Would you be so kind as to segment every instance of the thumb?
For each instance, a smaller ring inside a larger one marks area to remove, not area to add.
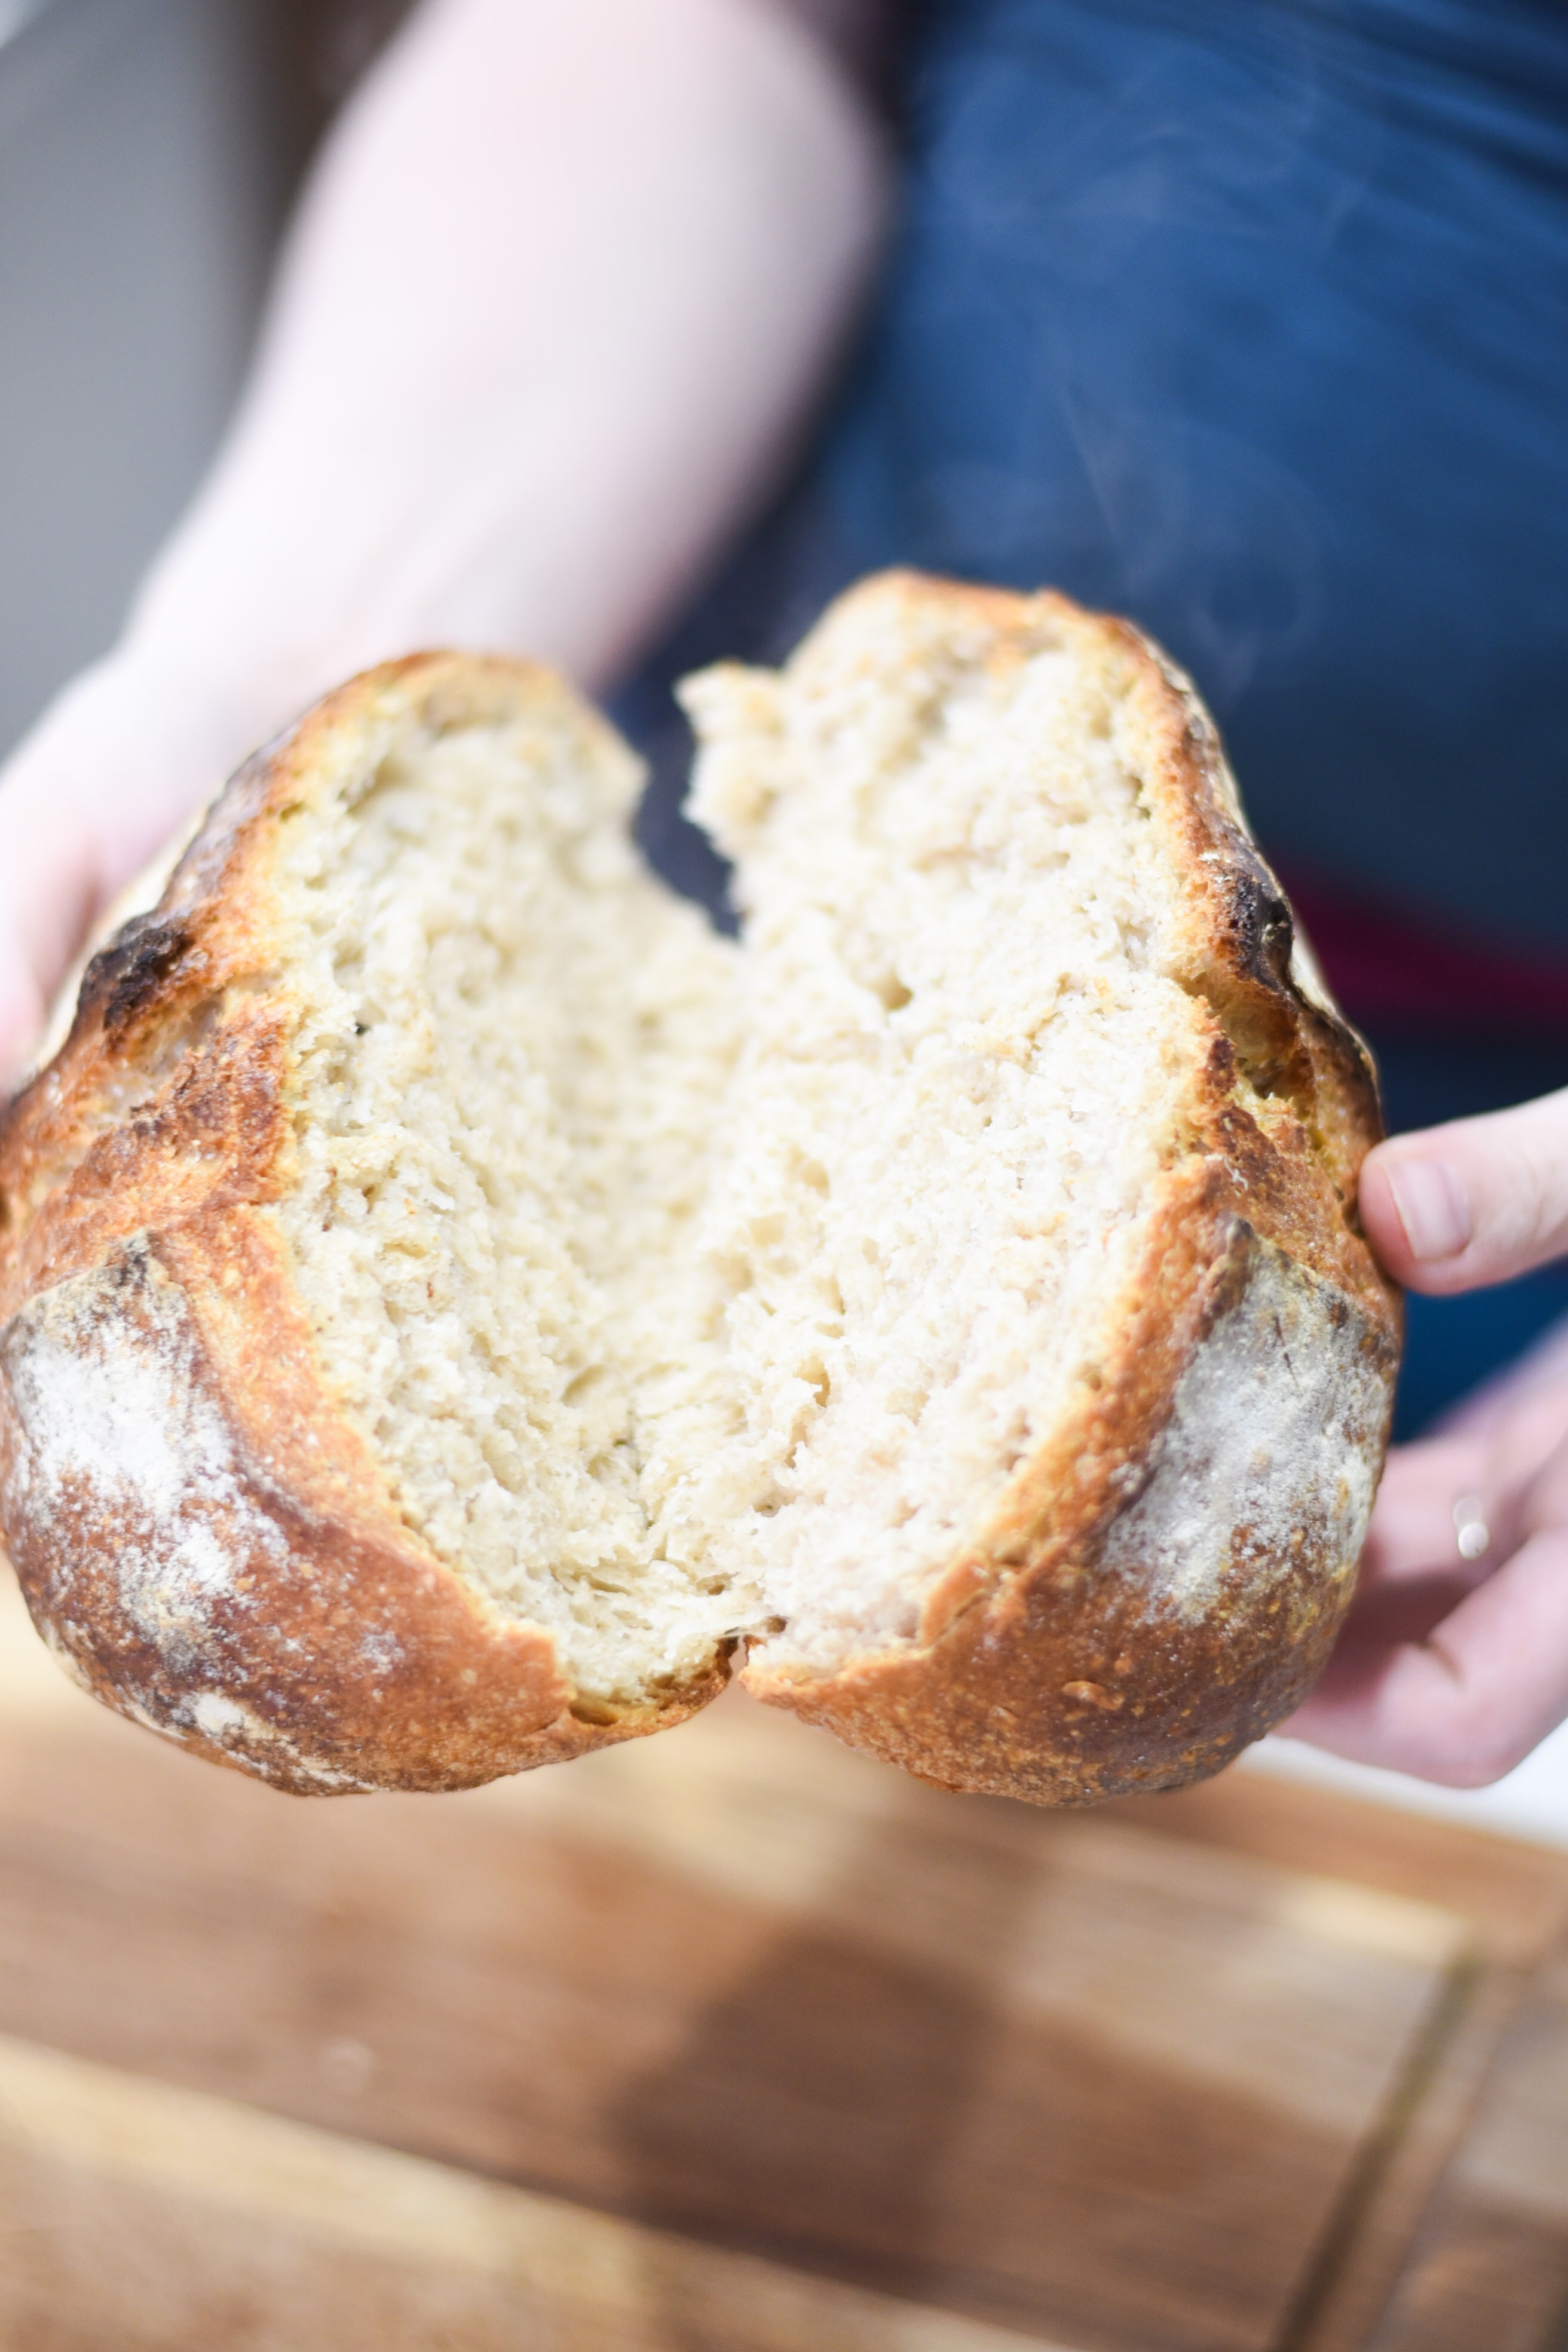
[[[1568,1088],[1511,1109],[1391,1139],[1368,1155],[1360,1178],[1360,1213],[1369,1239],[1386,1269],[1409,1288],[1444,1296],[1510,1279],[1568,1252]]]

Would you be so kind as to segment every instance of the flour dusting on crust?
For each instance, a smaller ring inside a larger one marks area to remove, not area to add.
[[[1375,1491],[1373,1461],[1386,1407],[1387,1361],[1368,1345],[1368,1324],[1342,1295],[1238,1223],[1237,1248],[1246,1266],[1245,1287],[1196,1347],[1178,1381],[1169,1423],[1152,1450],[1149,1483],[1113,1525],[1102,1559],[1107,1572],[1135,1574],[1147,1588],[1151,1609],[1194,1618],[1215,1606],[1226,1582],[1240,1574],[1254,1592],[1290,1580],[1305,1551],[1339,1562],[1342,1580],[1353,1575]]]
[[[183,1294],[135,1248],[116,1266],[58,1284],[11,1321],[0,1347],[19,1440],[9,1446],[5,1503],[8,1523],[27,1525],[33,1543],[52,1563],[47,1600],[58,1649],[91,1648],[91,1626],[104,1615],[96,1585],[111,1582],[115,1612],[142,1639],[161,1671],[186,1688],[174,1723],[133,1677],[124,1683],[125,1710],[150,1727],[178,1737],[184,1726],[248,1758],[280,1750],[292,1771],[326,1790],[368,1785],[310,1758],[287,1734],[215,1686],[233,1678],[236,1623],[265,1605],[271,1580],[303,1572],[285,1532],[258,1505],[237,1461],[231,1423],[202,1378],[204,1348]]]

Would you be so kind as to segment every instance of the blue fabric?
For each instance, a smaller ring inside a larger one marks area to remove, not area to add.
[[[1557,0],[953,0],[931,9],[912,61],[908,218],[864,362],[812,488],[824,517],[816,562],[838,578],[897,560],[1022,586],[1047,582],[1142,620],[1193,671],[1224,727],[1254,820],[1273,851],[1495,936],[1568,948],[1568,12]]]
[[[858,363],[799,484],[621,708],[664,771],[643,814],[644,840],[674,880],[718,904],[722,875],[674,809],[686,745],[667,680],[713,656],[779,656],[842,583],[890,562],[1031,587],[1046,582],[1140,619],[1191,668],[1223,725],[1253,820],[1270,853],[1503,943],[1568,949],[1568,0],[927,0],[908,47],[905,219]],[[1490,1367],[1568,1297],[1555,1274],[1480,1302],[1415,1307],[1402,1419],[1408,1429]],[[1414,1089],[1407,1040],[1381,1041],[1395,1127],[1460,1114],[1534,1091],[1505,1052],[1431,1041]]]

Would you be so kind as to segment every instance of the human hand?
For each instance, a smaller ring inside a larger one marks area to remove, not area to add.
[[[1289,1733],[1350,1758],[1456,1786],[1481,1786],[1510,1769],[1568,1715],[1568,1334],[1560,1333],[1451,1415],[1435,1435],[1394,1451],[1378,1496],[1351,1616],[1319,1687],[1286,1727]],[[1409,1287],[1439,1297],[1509,1279],[1568,1252],[1568,1091],[1513,1109],[1392,1139],[1369,1155],[1360,1180],[1362,1221],[1384,1265]]]
[[[187,674],[129,648],[82,674],[53,704],[0,772],[0,1092],[18,1078],[35,1053],[53,995],[103,911],[151,858],[180,831],[251,745],[256,715],[215,686],[213,670],[198,666]]]

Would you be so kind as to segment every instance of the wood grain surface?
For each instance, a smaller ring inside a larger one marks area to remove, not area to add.
[[[17,2259],[0,2263],[0,2330],[7,2346],[147,2347],[243,2346],[260,2352],[428,2352],[433,2345],[475,2352],[1021,2352],[1020,2337],[826,2283],[745,2257],[711,2252],[568,2205],[235,2105],[0,2039],[0,2189]]]
[[[1477,2311],[1496,2300],[1517,2331],[1486,2342],[1545,2348],[1568,2281],[1568,2026],[1554,1952],[1568,1919],[1564,1860],[1242,1775],[1183,1795],[1071,1816],[936,1792],[738,1699],[660,1738],[462,1797],[300,1802],[202,1765],[89,1706],[9,1614],[0,1631],[0,2343],[474,2346],[974,2347],[1002,2336],[1085,2352],[1293,2352],[1474,2343]]]
[[[1562,2352],[1568,2344],[1568,1957],[1559,1957],[1542,1971],[1520,2004],[1484,2086],[1470,2127],[1455,2147],[1373,2346],[1382,2352]]]

